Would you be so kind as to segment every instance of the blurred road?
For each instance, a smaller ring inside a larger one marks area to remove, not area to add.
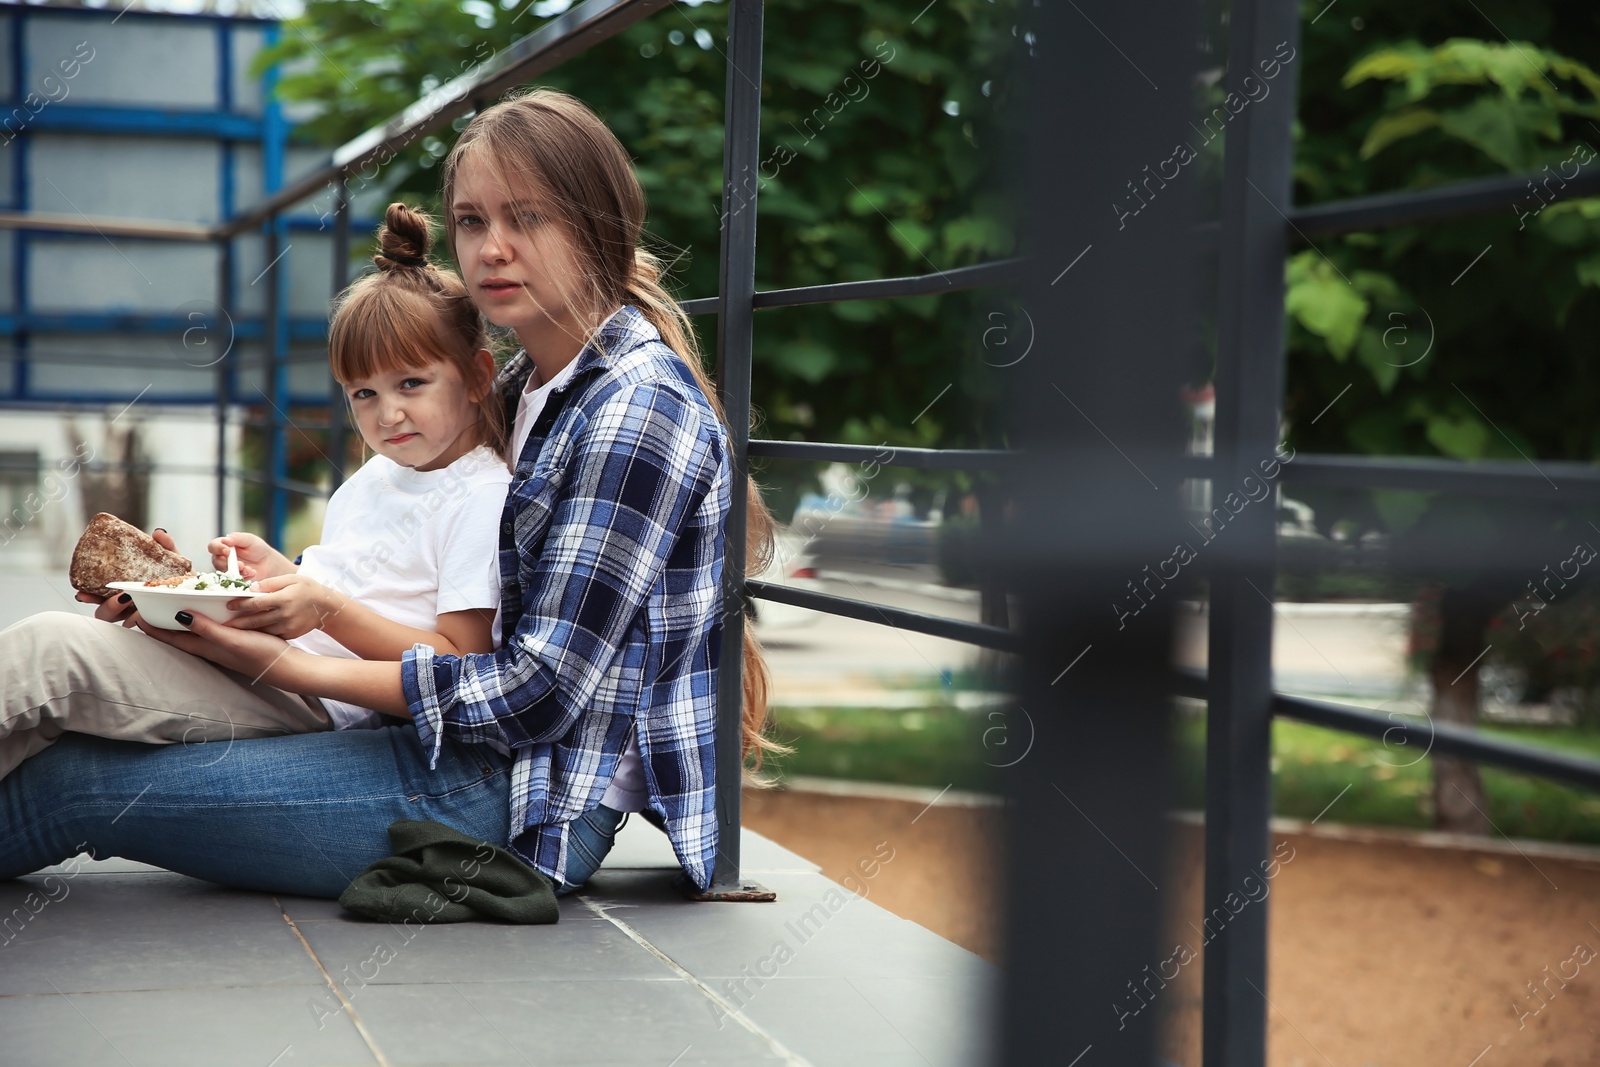
[[[893,703],[887,691],[905,691],[913,703],[926,703],[926,691],[941,688],[948,676],[975,668],[981,653],[970,645],[872,623],[837,617],[790,606],[761,602],[756,633],[765,648],[773,680],[773,702],[786,705],[877,704]],[[815,591],[974,622],[979,619],[978,595],[962,590],[948,590],[890,578],[837,574],[807,585]]]
[[[44,611],[67,611],[91,614],[92,608],[74,601],[74,591],[65,573],[32,573],[4,567],[4,560],[0,558],[0,628],[8,627],[26,617]]]
[[[857,703],[885,690],[935,690],[941,688],[943,674],[969,672],[978,666],[979,652],[967,645],[878,625],[763,602],[757,633],[767,649],[776,703],[792,705]],[[1408,691],[1405,657],[1408,606],[1391,604],[1279,604],[1274,633],[1275,688],[1306,695],[1358,697],[1368,702],[1395,699]],[[916,568],[904,568],[905,578],[883,574],[853,575],[827,570],[813,587],[822,592],[971,621],[979,616],[977,594],[916,581]],[[1186,602],[1179,605],[1176,650],[1178,664],[1198,668],[1205,667],[1208,616],[1204,606]],[[1080,650],[1063,650],[1061,668],[1069,666]],[[914,692],[879,699],[916,701]]]

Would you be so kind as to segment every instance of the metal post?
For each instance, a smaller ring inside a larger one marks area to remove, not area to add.
[[[1225,902],[1240,899],[1268,868],[1270,846],[1272,641],[1276,538],[1275,495],[1207,531],[1213,536],[1209,642],[1209,706],[1207,720],[1204,915],[1227,917],[1206,927],[1202,1047],[1204,1067],[1248,1067],[1265,1063],[1268,904],[1264,901],[1234,914]],[[1221,508],[1265,483],[1278,446],[1283,385],[1284,263],[1291,190],[1292,128],[1299,64],[1288,61],[1269,94],[1227,122],[1220,257],[1213,506]],[[1237,0],[1231,10],[1227,88],[1245,98],[1244,78],[1261,81],[1257,64],[1298,43],[1299,12],[1289,0]]]
[[[227,532],[227,512],[226,503],[228,406],[232,396],[233,365],[229,359],[233,342],[233,297],[235,264],[234,239],[224,238],[218,242],[217,305],[218,309],[217,342],[226,345],[225,355],[215,362],[216,428],[216,530],[218,534]],[[221,335],[225,327],[226,337]]]
[[[281,327],[282,289],[280,219],[273,215],[264,230],[264,254],[268,264],[264,271],[265,291],[263,364],[268,408],[266,415],[267,441],[265,504],[266,539],[275,546],[281,546],[287,518],[287,493],[281,484],[287,477],[287,437],[284,419],[284,405],[287,401],[287,368],[284,331]]]
[[[719,844],[711,893],[696,896],[717,899],[763,893],[740,880],[740,813],[743,760],[741,748],[747,487],[756,223],[755,197],[758,168],[763,19],[763,0],[733,0],[729,13],[729,64],[726,77],[723,215],[721,233],[717,363],[720,395],[727,421],[732,478],[730,510],[726,526],[718,696],[717,757],[717,812]]]
[[[1020,202],[1021,237],[1035,266],[1020,294],[1029,319],[1013,318],[1014,342],[1032,336],[1036,343],[1004,377],[1012,415],[1006,431],[1023,450],[1004,483],[1009,496],[999,537],[985,536],[981,550],[1020,598],[1024,657],[1017,706],[992,719],[986,745],[1007,796],[1005,987],[997,998],[1000,1064],[1149,1067],[1156,1059],[1157,1020],[1174,1003],[1156,975],[1173,949],[1158,942],[1166,895],[1166,773],[1171,703],[1165,668],[1171,659],[1173,611],[1183,591],[1169,564],[1182,526],[1178,504],[1183,352],[1194,321],[1193,228],[1199,189],[1193,173],[1149,187],[1143,207],[1128,191],[1184,138],[1197,55],[1198,6],[1179,17],[1153,20],[1138,5],[1111,0],[1031,6],[1018,32],[1038,41],[1039,59],[1018,58],[1029,70],[1026,159]],[[1073,102],[1102,97],[1114,104],[1081,108]]]
[[[334,217],[332,263],[332,292],[335,300],[344,289],[348,281],[350,253],[350,210],[347,183],[341,178],[334,186]],[[328,430],[329,453],[332,470],[330,490],[338,489],[345,477],[348,420],[344,390],[336,380],[330,383]]]
[[[287,276],[281,261],[288,250],[284,245],[288,233],[282,214],[287,205],[272,210],[264,220],[264,279],[266,283],[264,344],[265,388],[271,410],[267,412],[268,450],[265,489],[266,537],[272,545],[281,547],[287,519],[288,495],[282,484],[287,477],[286,405],[288,401],[288,363]],[[274,66],[266,71],[263,78],[264,109],[262,118],[261,155],[263,193],[271,194],[283,187],[288,127],[276,98],[279,70]],[[268,23],[263,37],[268,46],[278,43],[281,31],[277,23]]]
[[[31,287],[29,283],[32,235],[26,230],[17,229],[12,232],[11,264],[13,305],[16,321],[13,337],[12,395],[18,399],[26,399],[31,390],[30,359],[30,337],[27,324],[31,318]],[[28,212],[32,206],[29,177],[32,131],[24,127],[9,144],[14,145],[11,161],[11,208],[18,212]],[[29,90],[29,51],[25,44],[28,37],[28,18],[20,14],[12,17],[10,29],[11,100],[23,101]]]

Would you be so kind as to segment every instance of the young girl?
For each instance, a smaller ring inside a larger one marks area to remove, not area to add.
[[[662,285],[655,259],[638,248],[647,208],[627,153],[599,117],[569,95],[540,90],[484,109],[470,123],[442,168],[447,232],[471,296],[491,323],[513,330],[523,347],[498,378],[512,418],[514,472],[500,528],[501,644],[496,651],[455,654],[419,643],[399,662],[345,661],[307,654],[268,634],[192,619],[192,634],[150,631],[161,640],[282,688],[375,709],[416,728],[328,732],[235,745],[216,766],[185,745],[152,750],[77,736],[55,746],[0,783],[0,878],[36,869],[88,847],[227,884],[335,897],[361,868],[388,855],[387,826],[395,819],[433,819],[508,848],[569,891],[585,881],[606,855],[623,812],[633,808],[655,813],[693,883],[709,887],[718,847],[716,721],[717,666],[723,631],[725,522],[733,486],[726,434],[687,321]],[[754,643],[746,642],[743,752],[761,749],[765,675]],[[752,484],[749,497],[750,570],[764,567],[771,541],[771,522]]]
[[[339,298],[330,327],[331,373],[344,386],[361,436],[375,455],[332,495],[320,544],[307,548],[298,567],[253,533],[232,533],[209,544],[214,568],[225,567],[230,547],[236,549],[242,572],[264,595],[229,602],[243,613],[232,625],[271,633],[319,657],[397,660],[418,643],[455,656],[492,649],[491,618],[499,599],[498,571],[493,561],[509,472],[502,457],[505,435],[482,319],[458,276],[428,265],[429,220],[403,204],[393,204],[380,235],[379,271],[359,279]],[[68,731],[134,741],[187,744],[383,724],[378,714],[357,704],[296,694],[149,641],[143,635],[72,614],[44,612],[0,633],[0,775]]]

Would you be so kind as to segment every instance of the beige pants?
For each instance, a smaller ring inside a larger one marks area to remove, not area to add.
[[[175,743],[194,744],[328,730],[332,725],[320,701],[279,690],[159,642],[140,631],[66,612],[43,612],[0,631],[0,778],[68,731],[154,744]]]

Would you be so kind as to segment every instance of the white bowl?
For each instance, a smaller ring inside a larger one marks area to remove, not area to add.
[[[135,607],[146,622],[153,627],[173,631],[188,631],[186,627],[176,621],[175,615],[179,610],[201,615],[220,623],[227,623],[240,613],[226,608],[228,601],[239,598],[250,598],[261,594],[253,590],[226,589],[180,590],[158,586],[148,586],[141,582],[110,582],[107,587],[131,594]]]

